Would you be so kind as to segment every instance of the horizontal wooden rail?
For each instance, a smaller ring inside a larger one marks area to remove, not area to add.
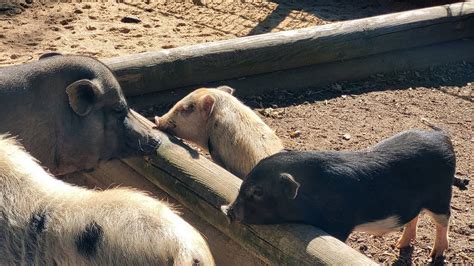
[[[378,73],[391,73],[397,71],[415,70],[445,64],[465,61],[474,63],[474,39],[462,39],[446,43],[395,51],[341,62],[334,62],[303,67],[294,69],[278,71],[234,79],[225,80],[197,85],[211,87],[226,84],[236,89],[235,95],[239,97],[259,95],[268,91],[277,90],[294,90],[319,87],[342,81],[364,79]],[[192,86],[171,90],[154,92],[142,96],[128,97],[128,101],[134,108],[141,109],[160,104],[167,104],[174,103],[197,87]]]
[[[452,41],[474,36],[474,1],[408,11],[349,21],[335,23],[296,30],[265,34],[209,43],[180,47],[172,49],[107,59],[103,60],[116,73],[126,95],[131,96],[230,79],[333,62],[340,62],[367,56]]]

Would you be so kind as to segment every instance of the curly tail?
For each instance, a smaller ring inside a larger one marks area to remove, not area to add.
[[[461,190],[466,190],[468,189],[467,186],[469,183],[469,179],[463,179],[459,178],[456,176],[454,176],[453,186],[455,186],[459,188]]]

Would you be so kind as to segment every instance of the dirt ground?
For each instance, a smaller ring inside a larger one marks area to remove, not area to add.
[[[300,28],[388,13],[435,4],[434,1],[417,1],[417,7],[412,3],[384,0],[356,1],[352,0],[290,1],[277,0],[270,2],[241,3],[241,1],[195,1],[155,1],[139,3],[78,3],[74,4],[0,3],[0,66],[34,61],[45,51],[80,54],[104,58],[148,51],[153,51],[187,45],[263,33]],[[457,175],[470,179],[474,172],[474,65],[467,62],[420,71],[404,72],[387,75],[377,75],[369,79],[355,82],[347,82],[296,92],[289,91],[243,99],[245,103],[255,108],[284,141],[286,147],[301,150],[346,150],[366,147],[402,130],[412,128],[427,128],[420,120],[424,118],[448,130],[452,136],[458,160]],[[434,239],[434,226],[426,215],[420,219],[417,240],[413,248],[401,251],[393,247],[400,234],[396,232],[379,238],[362,233],[353,233],[347,243],[379,263],[394,264],[425,263]],[[474,217],[473,208],[474,188],[471,184],[468,191],[454,190],[450,236],[452,244],[445,257],[448,263],[474,264]],[[120,22],[126,16],[139,19],[134,23]],[[157,114],[162,114],[164,108],[157,108]]]

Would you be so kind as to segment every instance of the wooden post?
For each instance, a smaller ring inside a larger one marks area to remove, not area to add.
[[[265,262],[279,265],[354,264],[372,265],[374,262],[328,234],[312,226],[290,224],[267,226],[228,224],[227,220],[220,210],[220,206],[228,203],[235,198],[241,183],[239,179],[174,138],[162,133],[162,145],[157,149],[157,156],[151,156],[144,160],[139,158],[124,160],[124,162],[199,216],[215,227]],[[138,114],[135,115],[151,126],[154,124]]]
[[[283,32],[271,33],[215,42],[107,59],[103,60],[116,74],[127,96],[131,96],[206,83],[286,70],[326,63],[341,62],[352,59],[457,40],[474,36],[474,1],[408,11],[366,18]]]

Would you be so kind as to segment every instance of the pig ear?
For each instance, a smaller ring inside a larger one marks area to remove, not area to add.
[[[102,93],[99,87],[91,81],[87,79],[82,79],[71,84],[66,88],[66,92],[68,96],[69,103],[74,112],[80,116],[84,116],[88,115],[93,108],[97,100],[98,96]]]
[[[202,99],[201,103],[203,112],[204,112],[205,119],[209,118],[214,108],[215,102],[215,98],[211,95],[208,94],[208,95],[203,96]]]
[[[232,88],[228,86],[220,86],[218,87],[217,88],[217,89],[228,93],[232,95],[233,94],[235,90]]]
[[[287,173],[282,173],[280,176],[280,181],[282,185],[283,189],[283,193],[290,199],[295,199],[298,193],[299,188],[300,184],[294,180],[293,176]]]

